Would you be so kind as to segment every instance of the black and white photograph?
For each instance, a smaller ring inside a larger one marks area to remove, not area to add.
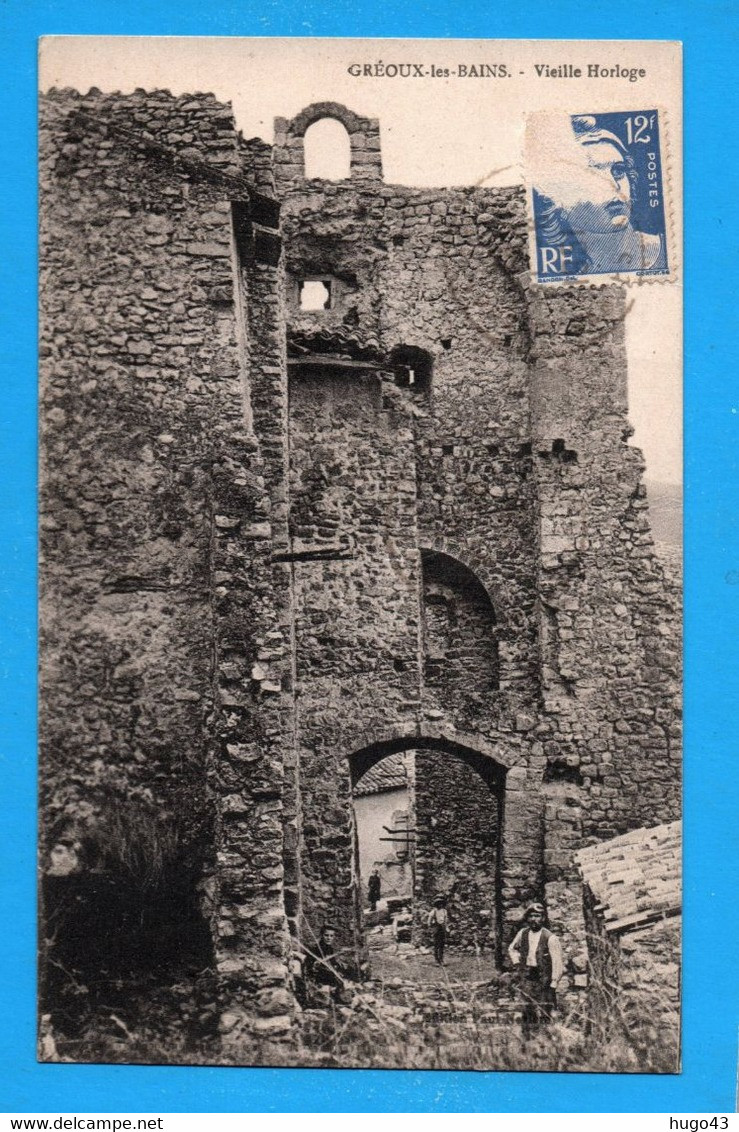
[[[60,37],[40,41],[41,584],[38,1058],[41,1062],[670,1074],[680,1072],[681,918],[681,56],[673,42]],[[542,111],[556,116],[558,168],[527,166],[526,131]],[[535,258],[542,231],[559,266],[549,280]]]

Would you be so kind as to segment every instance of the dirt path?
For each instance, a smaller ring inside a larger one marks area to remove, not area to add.
[[[389,926],[369,931],[367,940],[370,954],[371,978],[376,981],[386,983],[396,979],[421,985],[444,986],[462,983],[481,983],[492,979],[496,973],[494,958],[490,952],[483,952],[479,957],[465,952],[446,951],[444,967],[437,965],[430,949],[418,948],[409,943],[394,943]]]

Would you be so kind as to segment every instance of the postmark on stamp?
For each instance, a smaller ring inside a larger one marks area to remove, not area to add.
[[[657,109],[573,114],[547,112],[531,114],[526,125],[525,162],[532,233],[532,269],[539,284],[609,276],[621,279],[669,276],[671,271],[660,113]]]

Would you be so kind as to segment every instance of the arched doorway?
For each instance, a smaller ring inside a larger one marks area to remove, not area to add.
[[[415,764],[414,751],[391,753],[364,773],[352,787],[357,841],[357,858],[362,909],[365,927],[377,925],[389,903],[411,902],[413,897],[415,866],[415,797],[414,786]]]
[[[475,981],[494,974],[501,957],[501,842],[505,768],[488,752],[445,737],[391,739],[356,751],[349,757],[355,818],[355,869],[359,925],[372,977],[385,981],[395,976],[420,982],[435,981],[432,933],[426,922],[436,896],[446,898],[449,920],[445,975],[461,981]],[[374,900],[368,884],[373,871],[380,881],[380,899]]]

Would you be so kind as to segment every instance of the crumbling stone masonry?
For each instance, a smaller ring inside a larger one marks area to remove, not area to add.
[[[292,1022],[291,950],[310,944],[331,917],[359,958],[364,954],[351,789],[361,773],[391,752],[415,750],[419,910],[443,882],[462,932],[480,934],[500,954],[530,897],[544,898],[577,971],[586,964],[581,888],[573,854],[588,844],[679,813],[678,651],[675,612],[650,536],[641,454],[628,444],[622,289],[535,288],[527,274],[524,206],[521,189],[417,189],[383,183],[378,123],[326,102],[276,123],[274,147],[239,137],[230,110],[207,95],[175,97],[166,92],[103,95],[56,91],[43,100],[42,148],[43,644],[43,803],[50,840],[61,822],[92,825],[111,798],[126,797],[178,823],[179,836],[201,863],[221,992],[224,1044],[237,1058],[278,1061]],[[324,116],[340,120],[350,136],[351,176],[339,182],[304,179],[303,137]],[[307,310],[308,284],[322,284],[325,307]]]
[[[591,1013],[595,1025],[625,1037],[641,1057],[650,1059],[655,1067],[674,1072],[679,1069],[681,970],[680,966],[682,915],[681,880],[681,825],[677,821],[646,829],[639,829],[579,851],[576,858],[583,877],[589,959],[592,972]]]

